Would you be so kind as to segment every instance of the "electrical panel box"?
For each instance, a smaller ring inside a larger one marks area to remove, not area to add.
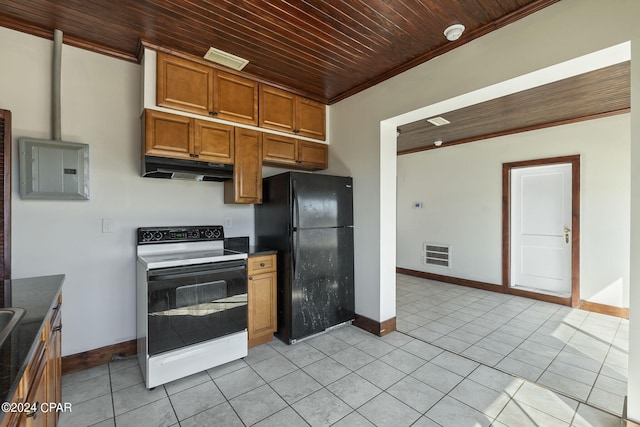
[[[62,141],[30,138],[19,138],[20,186],[20,194],[23,199],[76,200],[89,200],[89,145]]]

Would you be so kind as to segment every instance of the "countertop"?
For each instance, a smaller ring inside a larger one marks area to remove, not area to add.
[[[277,250],[268,248],[264,248],[252,246],[250,246],[248,251],[247,252],[249,257],[254,256],[259,256],[266,255],[277,254]]]
[[[240,252],[244,252],[248,254],[248,256],[257,256],[266,255],[277,254],[277,251],[273,249],[267,248],[258,247],[249,245],[249,237],[233,237],[229,238],[224,238],[224,245],[225,249],[233,250]]]
[[[32,357],[50,311],[57,303],[57,298],[66,275],[55,275],[0,281],[0,307],[4,308],[13,307],[19,307],[25,309],[26,313],[0,348],[0,401],[6,401],[12,398],[27,365]],[[0,413],[0,421],[2,418],[2,413]]]

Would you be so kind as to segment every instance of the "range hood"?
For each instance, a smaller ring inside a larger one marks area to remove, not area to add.
[[[199,181],[215,181],[219,182],[231,180],[233,177],[233,165],[187,160],[185,160],[143,155],[142,176],[145,177],[171,179],[181,179]]]

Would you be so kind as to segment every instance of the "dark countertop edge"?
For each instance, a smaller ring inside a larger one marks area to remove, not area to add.
[[[268,255],[277,254],[277,250],[273,249],[260,247],[250,246],[249,248],[248,255],[249,257],[256,256]]]
[[[52,310],[57,302],[58,297],[60,293],[66,277],[65,273],[56,275],[50,275],[25,278],[31,280],[47,277],[50,278],[60,277],[59,284],[41,324],[28,352],[20,368],[16,377],[17,380],[13,383],[2,401],[11,402],[28,365],[31,361],[40,341],[39,339],[46,323],[49,319]],[[4,411],[0,411],[0,424],[6,414]],[[12,280],[18,281],[22,279],[13,279]]]

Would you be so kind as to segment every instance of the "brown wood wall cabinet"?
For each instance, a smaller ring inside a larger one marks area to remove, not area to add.
[[[50,403],[61,403],[61,308],[62,298],[60,293],[57,298],[57,304],[52,310],[48,322],[46,322],[33,356],[20,380],[17,390],[12,399],[12,403],[23,404],[32,404],[37,403],[32,411],[6,413],[2,423],[2,427],[27,426],[39,426],[54,427],[58,425],[58,411],[50,410]],[[46,412],[39,405],[43,403],[49,405]]]
[[[263,164],[270,166],[281,167],[286,167],[294,169],[317,170],[326,169],[328,166],[328,146],[325,144],[301,140],[274,134],[263,134]]]
[[[326,108],[325,104],[267,85],[193,61],[161,52],[157,52],[157,105],[182,111],[209,116],[240,123],[291,133],[302,136],[322,140],[326,139]]]
[[[322,103],[301,97],[282,90],[261,84],[260,89],[259,125],[264,128],[276,130],[325,141],[326,135],[326,106]]]
[[[219,123],[155,110],[144,110],[144,153],[148,155],[190,160],[234,164],[233,180],[224,184],[224,203],[254,204],[262,202],[262,177],[263,147],[265,151],[264,163],[272,166],[308,170],[319,170],[328,168],[328,145],[300,140]],[[322,140],[326,137],[326,106],[321,103],[201,63],[157,51],[157,105],[175,110],[208,116],[230,121]]]
[[[199,114],[256,126],[258,122],[258,83],[248,79],[181,58],[159,52],[157,52],[157,105],[178,110]]]
[[[224,182],[224,202],[230,204],[258,204],[262,202],[262,133],[258,131],[242,128],[235,128],[235,155],[233,180]]]
[[[230,164],[234,163],[234,130],[233,126],[152,110],[145,110],[144,117],[144,133],[145,154],[173,158]]]
[[[276,254],[271,255],[251,256],[248,260],[248,344],[249,348],[272,341],[273,335],[277,329],[277,285]]]

